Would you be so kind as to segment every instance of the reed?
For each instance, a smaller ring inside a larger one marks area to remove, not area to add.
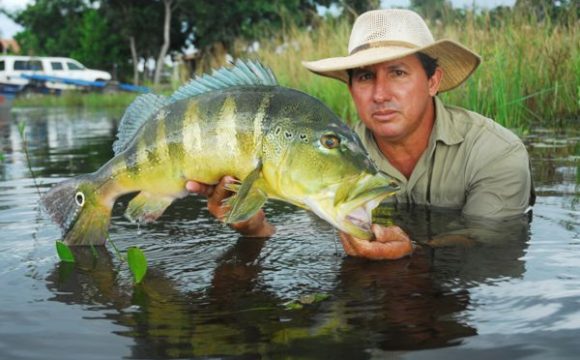
[[[571,12],[557,22],[537,19],[534,14],[515,11],[498,18],[487,12],[476,14],[467,12],[464,18],[429,24],[436,39],[449,38],[461,42],[481,55],[484,62],[467,82],[455,89],[441,95],[446,103],[464,107],[492,118],[502,125],[524,132],[537,125],[542,126],[559,127],[564,125],[564,119],[578,118],[580,87],[580,70],[578,20],[575,13]],[[345,85],[337,81],[312,74],[300,65],[300,61],[345,55],[351,26],[346,20],[326,19],[311,30],[302,30],[290,25],[278,38],[262,41],[258,56],[267,64],[271,66],[282,84],[302,90],[322,100],[348,123],[357,121],[356,112]]]
[[[58,96],[41,94],[31,94],[14,98],[13,107],[68,107],[105,108],[125,107],[129,105],[138,94],[134,93],[119,92],[111,93],[87,93],[75,91],[67,91]]]

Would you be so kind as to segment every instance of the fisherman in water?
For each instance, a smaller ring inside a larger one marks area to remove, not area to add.
[[[354,129],[379,169],[400,181],[402,189],[390,200],[403,204],[420,204],[435,207],[461,209],[465,216],[499,219],[523,215],[535,200],[527,151],[519,138],[490,119],[464,109],[444,105],[436,95],[459,86],[474,72],[480,62],[479,56],[458,43],[448,40],[435,41],[424,20],[417,14],[408,10],[386,9],[367,12],[358,17],[353,26],[349,43],[347,56],[304,62],[304,66],[314,73],[340,80],[347,84],[361,121]],[[341,232],[340,239],[347,255],[373,259],[395,259],[409,255],[414,251],[409,238],[399,226],[386,227],[375,224],[371,227],[376,238],[371,241],[363,240]],[[221,219],[226,211],[221,201],[232,194],[223,186],[234,181],[232,177],[225,177],[215,186],[189,181],[185,187],[190,191],[208,196],[209,212]],[[275,230],[262,211],[245,222],[233,224],[234,229],[245,236],[266,237],[273,235]]]

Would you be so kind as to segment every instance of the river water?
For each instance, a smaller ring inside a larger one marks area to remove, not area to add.
[[[265,212],[278,231],[269,240],[245,239],[212,218],[206,211],[204,199],[191,196],[172,205],[156,224],[138,227],[122,217],[128,198],[120,199],[114,209],[110,236],[122,254],[131,246],[139,246],[147,256],[150,267],[143,283],[134,287],[130,272],[111,247],[96,248],[97,256],[88,249],[75,250],[75,264],[59,263],[54,244],[61,232],[39,208],[38,196],[52,185],[71,176],[94,171],[112,156],[111,146],[120,112],[61,109],[19,109],[0,113],[0,253],[0,359],[229,358],[302,358],[501,359],[577,359],[580,331],[580,145],[577,125],[566,131],[537,130],[524,138],[531,155],[538,200],[530,218],[492,224],[464,220],[455,212],[381,208],[376,221],[395,222],[404,228],[419,245],[413,257],[395,261],[374,262],[346,257],[338,243],[334,228],[305,211],[283,203],[268,202]],[[438,235],[445,233],[467,235],[474,241],[436,242]],[[17,123],[24,122],[30,166],[37,179],[32,178]],[[286,302],[306,301],[302,309],[287,309]],[[321,293],[327,299],[309,304],[306,298]]]

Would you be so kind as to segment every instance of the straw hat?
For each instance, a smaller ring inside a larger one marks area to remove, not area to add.
[[[435,41],[424,20],[416,12],[400,9],[385,9],[371,11],[364,13],[357,18],[353,26],[348,47],[348,56],[323,59],[316,61],[302,61],[302,65],[314,73],[348,82],[348,75],[346,70],[370,65],[401,58],[418,52],[422,52],[437,60],[444,73],[439,91],[443,92],[455,88],[468,78],[477,67],[481,60],[478,55],[460,44],[451,40],[443,40]]]

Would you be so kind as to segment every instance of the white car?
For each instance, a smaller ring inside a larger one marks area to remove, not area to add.
[[[47,88],[57,90],[74,89],[79,87],[57,80],[62,79],[80,80],[91,82],[98,81],[102,81],[106,82],[111,80],[111,74],[105,71],[89,69],[74,59],[62,57],[43,57],[6,55],[0,57],[0,85],[17,86],[24,89],[31,81],[21,75],[39,75],[60,78],[55,81],[45,81],[44,83]]]

